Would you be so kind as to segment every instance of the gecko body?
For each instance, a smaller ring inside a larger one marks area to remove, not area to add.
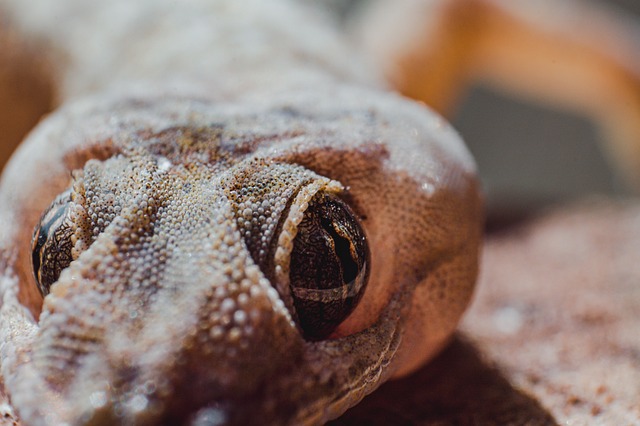
[[[482,213],[474,162],[451,127],[428,109],[387,91],[365,67],[350,65],[334,30],[284,1],[270,5],[282,15],[271,20],[259,4],[239,6],[232,2],[188,2],[177,11],[170,2],[108,3],[90,13],[72,0],[29,10],[20,2],[0,2],[0,6],[23,31],[45,34],[53,27],[51,6],[70,24],[50,41],[66,60],[58,79],[63,105],[32,132],[5,170],[0,188],[0,337],[5,400],[14,407],[6,413],[27,424],[318,424],[336,417],[384,381],[413,371],[445,345],[468,303],[476,277]],[[99,57],[108,68],[86,64],[88,54],[78,37],[107,18],[116,24],[112,34],[87,35],[87,45],[105,49]],[[202,31],[209,44],[172,49],[171,42],[191,31]],[[283,47],[263,57],[263,41],[283,40]],[[307,24],[312,37],[294,37]],[[328,34],[329,39],[316,46],[316,34]]]

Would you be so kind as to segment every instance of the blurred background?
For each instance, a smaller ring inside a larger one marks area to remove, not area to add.
[[[599,134],[594,124],[585,117],[527,101],[482,85],[472,85],[467,92],[451,118],[455,128],[460,132],[476,159],[479,166],[488,206],[488,226],[498,228],[520,220],[544,208],[588,196],[606,195],[615,197],[629,195],[634,192],[618,177],[603,151]],[[36,122],[38,117],[49,110],[56,100],[45,58],[39,63],[34,63],[31,53],[34,48],[15,36],[0,14],[0,51],[5,52],[0,57],[0,159],[1,166],[17,143]],[[368,0],[326,0],[327,7],[346,23],[365,5]],[[607,0],[608,5],[622,9],[626,15],[636,18],[640,29],[640,0]]]
[[[488,216],[487,225],[489,229],[498,229],[520,221],[543,210],[578,199],[597,196],[622,197],[633,195],[633,191],[617,172],[602,148],[603,140],[595,124],[588,117],[517,97],[506,91],[480,84],[474,84],[468,89],[450,121],[461,134],[477,161],[486,196]],[[640,29],[640,0],[609,0],[598,2],[620,10],[622,14],[636,20]],[[335,0],[332,4],[338,12],[347,19],[365,5],[367,0],[355,0],[346,2]]]
[[[634,191],[620,177],[603,151],[601,135],[595,125],[585,117],[513,97],[506,93],[500,93],[486,86],[473,86],[456,113],[453,123],[464,139],[477,161],[488,202],[488,227],[499,227],[524,218],[540,210],[585,197],[603,195],[618,197],[633,195]],[[621,9],[640,23],[640,0],[607,0],[608,4]]]

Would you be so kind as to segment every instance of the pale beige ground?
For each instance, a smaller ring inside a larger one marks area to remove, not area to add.
[[[478,425],[499,424],[553,425],[640,425],[640,204],[609,202],[583,204],[546,215],[525,226],[488,239],[483,260],[484,266],[477,297],[463,324],[463,331],[435,361],[407,379],[386,384],[334,424]]]

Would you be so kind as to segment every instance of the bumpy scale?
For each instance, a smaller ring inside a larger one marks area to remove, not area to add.
[[[37,2],[37,8],[0,0],[22,23],[50,31],[76,78],[66,79],[65,96],[99,87],[102,93],[68,103],[40,123],[6,168],[0,187],[0,349],[4,388],[20,420],[29,425],[96,424],[319,424],[337,416],[388,379],[410,373],[440,350],[450,337],[471,296],[476,277],[482,213],[474,162],[451,127],[424,107],[376,87],[344,48],[343,40],[313,17],[283,1],[221,2],[193,0],[176,9],[174,2],[159,0],[131,3],[98,2],[87,9],[84,1]],[[100,45],[100,52],[131,52],[112,69],[85,68],[83,48]],[[61,8],[78,27],[35,21],[57,15],[45,8]],[[194,30],[202,43],[171,48],[183,32]],[[152,37],[141,24],[151,11],[161,33]],[[105,16],[112,16],[114,35],[96,31]],[[258,53],[270,46],[279,46],[267,60]],[[202,50],[182,57],[185,47]]]

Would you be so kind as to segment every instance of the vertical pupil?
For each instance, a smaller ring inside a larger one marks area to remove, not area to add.
[[[323,229],[330,235],[334,242],[335,252],[339,259],[341,264],[343,283],[347,284],[353,282],[357,277],[359,270],[357,262],[353,259],[352,255],[351,244],[349,240],[341,235],[336,230],[336,225],[331,219],[323,218],[321,222]]]
[[[37,228],[33,246],[32,251],[32,259],[33,267],[37,283],[41,282],[40,281],[40,273],[41,267],[42,249],[47,240],[47,236],[45,232],[41,228]]]
[[[52,284],[57,281],[62,270],[69,266],[72,260],[71,252],[72,248],[71,237],[73,231],[68,220],[70,207],[69,192],[65,192],[59,196],[43,214],[34,234],[32,244],[32,258],[33,270],[37,286],[43,297],[47,295]]]
[[[363,295],[368,276],[368,247],[363,231],[353,212],[341,199],[331,194],[320,193],[315,197],[306,210],[295,237],[291,254],[289,276],[296,316],[305,338],[309,340],[320,340],[330,335],[355,308]]]

